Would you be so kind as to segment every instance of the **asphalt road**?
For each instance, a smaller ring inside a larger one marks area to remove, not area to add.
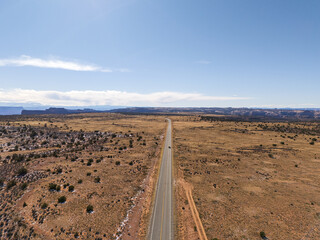
[[[152,216],[149,234],[149,239],[154,240],[169,240],[173,239],[173,212],[172,207],[173,203],[172,194],[172,158],[171,145],[172,141],[171,136],[171,120],[167,119],[168,121],[168,126],[167,131],[161,164],[159,177],[157,185],[156,194]]]

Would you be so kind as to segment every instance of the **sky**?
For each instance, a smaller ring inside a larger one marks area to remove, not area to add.
[[[275,107],[320,108],[320,0],[137,0],[0,0],[0,106],[13,105],[22,106],[28,104],[60,106],[90,106],[105,105],[118,106],[207,107]]]

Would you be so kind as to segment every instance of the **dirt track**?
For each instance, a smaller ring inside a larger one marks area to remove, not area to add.
[[[192,195],[192,187],[187,183],[185,182],[181,184],[185,190],[188,201],[192,215],[194,222],[196,225],[197,230],[199,237],[200,240],[208,240],[208,238],[207,237],[198,212],[194,201]]]

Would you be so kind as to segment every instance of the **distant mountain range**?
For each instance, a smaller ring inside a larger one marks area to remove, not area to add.
[[[248,119],[253,120],[265,120],[269,119],[276,120],[303,119],[311,119],[320,120],[320,109],[270,109],[248,108],[201,108],[191,107],[189,108],[185,107],[181,108],[153,107],[133,107],[110,109],[107,110],[100,107],[102,110],[87,108],[72,109],[51,107],[47,109],[25,109],[22,107],[0,107],[0,115],[27,115],[50,114],[68,114],[91,113],[105,112],[114,113],[137,114],[189,114],[214,115],[226,117],[234,119],[244,120]]]
[[[22,110],[21,115],[29,115],[46,114],[72,114],[87,113],[102,112],[92,109],[74,109],[56,108],[48,108],[50,109],[42,110]]]
[[[23,115],[28,114],[58,114],[63,113],[61,114],[73,113],[94,112],[106,111],[117,108],[117,109],[122,108],[124,107],[120,106],[93,106],[89,108],[91,109],[80,106],[61,107],[47,106],[42,106],[30,104],[26,104],[25,106],[0,106],[0,115],[21,115],[23,110]],[[66,110],[61,110],[64,109]]]
[[[227,119],[240,120],[264,120],[289,120],[293,119],[310,120],[320,120],[320,109],[270,109],[248,108],[198,108],[194,107],[186,108],[165,108],[147,107],[143,108],[139,107],[132,107],[130,108],[115,109],[108,111],[110,112],[132,114],[187,114],[191,113],[205,115],[212,115],[223,116]]]

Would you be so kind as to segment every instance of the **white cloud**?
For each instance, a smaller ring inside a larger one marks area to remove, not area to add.
[[[227,97],[209,96],[197,93],[162,92],[158,92],[145,94],[130,92],[110,90],[104,91],[94,91],[90,90],[82,91],[69,91],[65,92],[59,91],[42,91],[22,89],[18,89],[8,90],[0,89],[0,103],[13,103],[26,104],[32,103],[44,105],[65,106],[84,106],[107,105],[138,106],[167,106],[172,104],[188,106],[188,105],[196,103],[208,103],[213,104],[219,101],[247,100],[251,98],[239,97]]]
[[[0,66],[4,67],[5,66],[13,66],[17,67],[28,66],[43,68],[62,69],[66,70],[79,71],[104,72],[113,72],[111,69],[105,68],[91,64],[82,64],[75,61],[66,61],[60,60],[56,58],[47,58],[49,59],[34,58],[29,56],[23,55],[21,57],[15,58],[0,59]],[[116,69],[114,71],[118,71],[122,72],[129,71],[126,69]]]

